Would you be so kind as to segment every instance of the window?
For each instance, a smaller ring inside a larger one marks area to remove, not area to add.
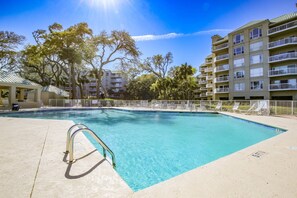
[[[244,66],[244,58],[240,58],[242,59],[234,59],[234,67],[239,67]]]
[[[260,54],[256,55],[250,56],[250,64],[255,64],[262,63],[263,62],[263,58],[262,54]]]
[[[254,39],[262,36],[262,30],[259,28],[255,28],[251,30],[250,33],[250,39]]]
[[[259,42],[258,42],[250,44],[250,51],[254,51],[261,50],[263,47],[263,42],[261,41]]]
[[[245,89],[245,83],[235,83],[234,86],[234,91],[244,91]]]
[[[244,46],[239,47],[235,48],[234,49],[234,55],[243,54],[244,52]]]
[[[263,81],[262,80],[260,81],[252,81],[251,84],[251,90],[262,90],[263,88]]]
[[[233,43],[236,44],[244,42],[244,35],[242,34],[239,34],[235,35],[233,39]]]
[[[242,71],[238,71],[234,72],[234,79],[244,78],[244,70],[240,70]]]
[[[256,77],[263,76],[263,68],[253,68],[255,69],[250,69],[250,77]]]

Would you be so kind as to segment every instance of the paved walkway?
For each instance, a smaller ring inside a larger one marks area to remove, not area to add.
[[[83,135],[78,136],[75,145],[75,157],[80,159],[70,167],[65,161],[65,147],[66,131],[73,123],[69,121],[9,118],[0,118],[0,176],[0,187],[1,197],[132,197],[293,197],[297,197],[297,123],[295,119],[261,116],[251,116],[228,113],[226,115],[233,115],[246,119],[287,129],[288,131],[284,133],[198,168],[158,184],[134,193],[114,170],[90,144]],[[257,154],[258,158],[252,155]]]

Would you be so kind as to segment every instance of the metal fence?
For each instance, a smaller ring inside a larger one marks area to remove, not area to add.
[[[249,114],[274,115],[297,115],[297,101],[287,101],[265,100],[231,100],[233,101],[225,100],[218,101],[194,100],[154,100],[150,101],[144,100],[108,100],[86,99],[49,99],[49,107],[118,107],[141,108],[171,110],[201,111],[221,111],[242,113]]]

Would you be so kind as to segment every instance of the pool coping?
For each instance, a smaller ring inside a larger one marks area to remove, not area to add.
[[[297,126],[296,121],[286,118],[246,115],[234,113],[223,112],[222,114],[268,126],[287,130],[287,132],[256,144],[221,158],[202,166],[189,171],[165,181],[139,191],[132,193],[131,197],[198,197],[218,197],[216,196],[241,197],[259,197],[263,196],[268,197],[278,195],[275,197],[286,195],[285,197],[293,197],[297,195],[297,183],[289,179],[297,177],[297,171],[286,170],[284,174],[288,177],[287,181],[281,180],[282,183],[276,182],[274,178],[270,178],[269,183],[275,183],[267,189],[267,183],[263,184],[258,182],[259,176],[264,177],[275,174],[276,169],[270,170],[268,166],[263,168],[259,163],[257,167],[247,164],[240,164],[242,169],[246,171],[250,171],[250,169],[260,175],[250,175],[245,175],[249,182],[245,182],[234,178],[234,176],[240,176],[242,173],[234,171],[229,172],[233,164],[238,165],[238,159],[252,163],[256,163],[254,158],[250,155],[258,151],[264,151],[268,153],[266,157],[259,158],[266,163],[270,161],[276,164],[282,163],[273,158],[265,159],[278,152],[283,152],[280,157],[283,157],[293,165],[297,165],[297,159],[293,158],[297,153],[294,149],[287,149],[290,147],[294,148],[297,143],[297,136],[296,132]],[[238,187],[238,183],[247,185],[247,187]],[[213,192],[209,192],[207,186],[212,186]],[[285,185],[289,186],[289,188],[282,189],[277,186],[283,187]],[[265,171],[265,175],[257,171]],[[85,141],[86,144],[92,144],[88,141]],[[201,188],[194,187],[199,185],[203,187]],[[221,189],[218,183],[224,187]],[[283,146],[284,142],[287,146]],[[122,192],[118,192],[120,196]],[[204,178],[201,180],[201,175]],[[270,174],[266,172],[269,170]],[[282,148],[279,150],[276,148]],[[258,185],[253,185],[254,183]],[[235,186],[239,189],[233,187]]]

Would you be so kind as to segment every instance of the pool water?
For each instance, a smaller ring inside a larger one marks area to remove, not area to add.
[[[219,114],[193,113],[149,112],[126,111],[118,110],[99,109],[97,110],[74,110],[21,113],[14,113],[5,116],[33,118],[56,119],[63,119],[72,120],[77,123],[82,123],[86,125],[96,133],[111,149],[115,154],[117,165],[116,170],[120,175],[133,190],[137,191],[166,180],[203,165],[217,159],[279,134],[280,132],[274,128]],[[101,151],[103,150],[98,144],[89,137],[92,143]]]

